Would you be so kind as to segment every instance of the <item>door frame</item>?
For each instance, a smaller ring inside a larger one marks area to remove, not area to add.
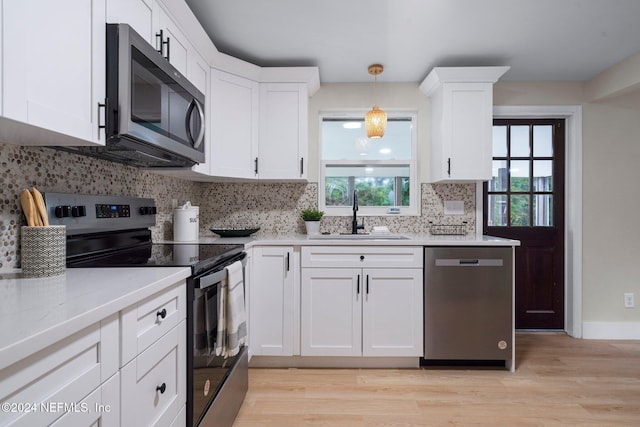
[[[565,311],[565,331],[570,335],[576,338],[583,338],[582,287],[582,128],[582,105],[503,106],[493,107],[493,118],[507,119],[528,118],[565,118],[565,226],[564,235],[565,243],[564,247]],[[482,224],[483,200],[482,182],[476,184],[476,224]],[[482,227],[476,227],[478,237],[482,238]]]

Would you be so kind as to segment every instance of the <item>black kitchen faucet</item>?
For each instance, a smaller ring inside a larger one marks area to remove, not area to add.
[[[358,191],[354,190],[353,197],[353,212],[352,229],[351,234],[358,234],[358,230],[360,229],[364,230],[364,218],[362,219],[362,223],[358,225],[357,219],[358,203],[358,199],[357,192]]]

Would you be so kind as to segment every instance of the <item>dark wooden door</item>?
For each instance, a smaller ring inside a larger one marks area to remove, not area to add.
[[[564,152],[565,128],[563,119],[495,119],[493,129],[493,179],[484,185],[484,234],[520,240],[522,245],[516,248],[515,291],[516,329],[564,329]]]

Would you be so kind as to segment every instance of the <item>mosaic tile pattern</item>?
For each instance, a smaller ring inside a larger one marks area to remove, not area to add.
[[[260,227],[259,235],[305,234],[304,223],[299,215],[301,209],[317,206],[317,183],[199,183],[186,181],[106,161],[43,147],[25,147],[0,143],[0,236],[2,244],[0,251],[0,271],[20,267],[20,226],[26,225],[19,201],[19,191],[35,186],[41,191],[117,195],[154,198],[158,209],[157,224],[152,230],[153,240],[171,240],[173,232],[172,213],[172,201],[182,204],[187,201],[200,207],[200,233],[213,236],[210,227]],[[386,225],[393,233],[428,233],[429,221],[445,224],[457,224],[468,221],[468,234],[475,233],[475,184],[421,184],[421,215],[410,217],[366,217],[365,224],[367,232],[375,225]],[[350,230],[351,217],[324,217],[321,222],[321,232],[339,233]],[[463,200],[465,205],[465,216],[444,215],[444,200]]]
[[[73,193],[118,195],[155,198],[158,208],[157,226],[151,228],[154,239],[170,238],[172,233],[172,216],[171,199],[186,200],[194,197],[196,184],[170,177],[161,176],[145,171],[110,162],[43,147],[25,147],[0,143],[0,237],[2,244],[0,251],[0,270],[20,267],[20,227],[26,224],[19,201],[19,194],[22,189],[36,186],[42,193],[47,191]]]
[[[201,234],[213,235],[208,228],[242,228],[261,227],[255,236],[297,234],[305,233],[304,223],[299,215],[301,210],[308,207],[316,207],[318,186],[314,183],[246,183],[236,184],[223,183],[219,184],[203,184],[199,200]],[[374,225],[385,225],[392,233],[428,233],[429,221],[435,224],[461,224],[464,220],[468,223],[467,234],[475,234],[475,184],[422,184],[421,191],[421,216],[365,217],[365,231],[370,231]],[[333,233],[348,232],[351,228],[351,217],[325,217],[321,220],[320,231]],[[444,200],[459,200],[464,202],[465,215],[444,215]]]

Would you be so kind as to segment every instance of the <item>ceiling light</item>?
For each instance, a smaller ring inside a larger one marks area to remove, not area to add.
[[[383,148],[379,150],[379,153],[382,154],[389,154],[391,153],[391,149],[387,148]]]
[[[371,111],[368,112],[365,116],[365,125],[366,133],[368,138],[379,138],[383,137],[386,128],[387,116],[383,110],[379,109],[378,105],[374,105]],[[383,66],[379,64],[374,64],[368,67],[368,73],[374,76],[374,103],[377,96],[377,75],[383,73]]]
[[[346,122],[344,123],[343,124],[343,128],[346,129],[360,129],[362,126],[361,122]]]

